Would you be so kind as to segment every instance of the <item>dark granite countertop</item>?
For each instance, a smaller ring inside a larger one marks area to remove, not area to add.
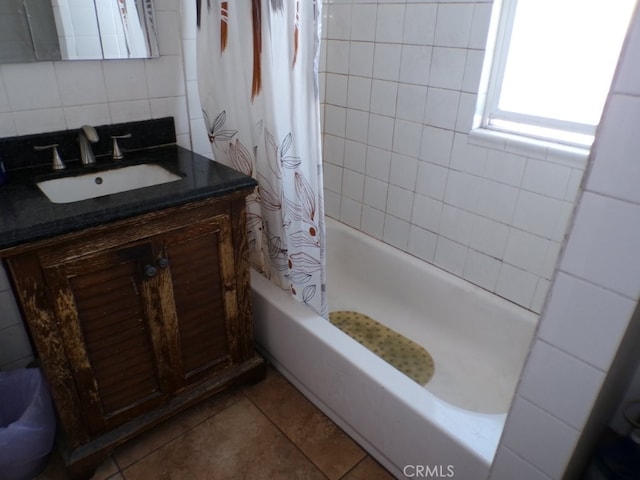
[[[0,186],[0,249],[51,237],[182,204],[253,187],[257,184],[254,179],[223,165],[175,145],[169,145],[126,153],[126,159],[117,162],[108,157],[98,157],[94,166],[69,167],[57,174],[48,169],[27,169],[21,172],[13,172],[6,184]],[[36,181],[59,176],[68,176],[131,165],[138,163],[156,163],[183,177],[178,181],[71,203],[61,204],[52,203],[36,185]]]

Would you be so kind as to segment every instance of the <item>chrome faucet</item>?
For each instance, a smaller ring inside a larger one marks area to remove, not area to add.
[[[90,143],[95,143],[99,141],[99,137],[94,127],[87,125],[81,127],[80,133],[78,139],[80,146],[80,158],[83,165],[87,165],[95,163],[95,157],[92,150]]]

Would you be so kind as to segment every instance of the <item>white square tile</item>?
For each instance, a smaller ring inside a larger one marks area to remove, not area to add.
[[[421,195],[425,195],[438,200],[443,200],[445,192],[448,173],[448,169],[444,167],[427,162],[421,161],[418,164],[417,178],[415,178],[415,191]]]
[[[368,139],[367,143],[372,146],[391,151],[393,143],[394,123],[394,118],[374,114],[370,114],[369,119],[369,126]]]
[[[429,126],[424,126],[422,134],[422,140],[419,159],[444,166],[448,166],[450,161],[454,132],[449,130],[442,129]]]
[[[605,371],[609,369],[635,308],[635,302],[627,298],[560,271],[554,283],[545,315],[541,321],[539,332],[540,338]]]
[[[457,116],[455,123],[455,130],[464,134],[468,133],[472,130],[477,104],[477,96],[476,94],[460,92],[460,95]]]
[[[512,153],[489,149],[488,156],[483,176],[492,180],[514,186],[520,186],[525,168],[526,164],[526,158]]]
[[[637,54],[640,50],[640,17],[636,16],[632,21],[627,34],[626,45],[623,49],[621,56],[619,60],[618,70],[612,90],[617,93],[622,93],[636,95],[640,95],[640,66],[637,61]]]
[[[385,215],[385,220],[383,236],[383,241],[402,250],[407,250],[409,236],[410,224],[403,220],[397,218],[391,215]]]
[[[0,291],[0,306],[1,304],[3,313],[0,319],[0,331],[5,328],[15,325],[23,326],[23,321],[12,291],[9,289]]]
[[[162,56],[162,57],[146,60],[145,63],[149,96],[152,98],[185,95],[184,73],[180,56]]]
[[[637,298],[640,294],[640,244],[637,240],[640,230],[640,206],[586,192],[582,197],[561,264],[562,270],[632,298]]]
[[[393,152],[392,157],[390,173],[390,183],[397,186],[411,191],[415,191],[416,182],[416,178],[418,170],[418,160],[414,158],[399,154]]]
[[[362,143],[346,140],[344,146],[344,166],[349,169],[363,173],[365,172],[366,164],[366,145]]]
[[[565,193],[563,199],[572,203],[576,201],[578,193],[580,189],[583,177],[584,177],[584,170],[580,169],[572,168]]]
[[[6,365],[33,354],[30,345],[28,337],[22,324],[15,324],[13,326],[3,329],[0,336],[0,365]]]
[[[500,272],[498,282],[496,286],[495,293],[508,299],[528,309],[532,302],[536,290],[538,277],[531,273],[503,262]]]
[[[150,99],[150,103],[152,118],[161,118],[169,116],[174,117],[176,135],[184,134],[188,134],[190,126],[189,122],[189,118],[185,96],[176,96],[174,97],[170,97],[154,98]]]
[[[462,274],[466,257],[467,249],[466,247],[443,237],[439,235],[437,242],[434,263],[449,272],[459,276]]]
[[[357,229],[360,229],[362,210],[362,204],[358,202],[343,196],[341,200],[340,211],[340,220],[344,223]]]
[[[442,212],[443,202],[421,195],[416,194],[413,200],[413,208],[411,218],[411,223],[433,232],[438,232]]]
[[[326,40],[326,47],[327,56],[326,65],[326,69],[328,73],[349,74],[349,62],[350,42],[338,40]]]
[[[435,35],[435,45],[440,46],[466,48],[469,40],[473,14],[473,4],[448,4],[440,3],[438,6],[436,30]]]
[[[503,444],[521,457],[541,470],[550,477],[554,479],[561,478],[578,440],[579,433],[566,424],[521,397],[517,396],[507,421],[503,435]]]
[[[93,61],[85,61],[81,62],[54,62],[56,76],[60,93],[62,104],[66,106],[73,106],[89,104],[98,104],[107,102],[106,90],[103,72],[101,62]]]
[[[0,113],[0,137],[9,137],[18,135],[16,125],[14,119],[14,115],[11,113]]]
[[[325,102],[332,105],[344,107],[347,106],[347,99],[348,81],[349,77],[347,75],[343,75],[328,73],[326,75],[326,79]]]
[[[396,119],[394,125],[393,151],[402,154],[413,157],[418,157],[420,153],[421,143],[421,137],[423,128],[422,124],[398,119]]]
[[[479,214],[503,223],[510,223],[513,217],[514,212],[519,192],[517,188],[485,179],[483,179],[481,185],[477,204],[473,212]]]
[[[489,480],[553,480],[532,465],[520,457],[504,446],[499,446]]]
[[[456,123],[460,97],[460,93],[457,91],[439,88],[429,88],[428,91],[424,119],[424,123],[431,126],[452,130],[454,130]]]
[[[341,195],[336,192],[329,191],[325,188],[324,192],[325,210],[325,214],[330,217],[336,219],[340,219],[340,213]]]
[[[462,245],[468,246],[470,243],[475,219],[475,215],[465,210],[444,204],[442,212],[441,221],[439,229],[439,234]]]
[[[450,166],[453,169],[480,176],[484,172],[489,150],[484,147],[480,147],[469,143],[467,135],[456,133],[454,136]]]
[[[12,111],[44,109],[62,106],[53,62],[39,62],[27,64],[10,64],[2,66],[2,75],[7,95]]]
[[[532,300],[530,309],[534,312],[538,314],[542,312],[547,296],[551,286],[551,281],[544,278],[539,278],[534,295]]]
[[[570,212],[567,208],[571,206],[566,202],[530,192],[521,190],[519,196],[516,208],[513,222],[513,226],[539,236],[557,241],[562,240]]]
[[[350,46],[351,52],[349,62],[349,74],[352,75],[364,77],[371,77],[373,72],[374,54],[374,43],[370,42],[357,42],[351,41]]]
[[[48,132],[60,130],[65,130],[67,127],[63,108],[49,108],[49,109],[21,111],[15,112],[13,116],[15,123],[18,135],[25,135]]]
[[[382,239],[384,227],[384,220],[385,216],[384,213],[364,204],[362,213],[361,230],[365,233],[377,239]]]
[[[434,258],[437,241],[437,235],[429,231],[420,228],[414,225],[411,225],[409,234],[408,251],[411,254],[428,262],[432,262]]]
[[[484,50],[467,50],[466,60],[464,69],[462,85],[462,91],[474,94],[479,94],[479,86],[481,77],[484,58]]]
[[[388,189],[389,185],[387,182],[367,176],[365,179],[364,204],[374,208],[380,211],[384,211],[386,207]]]
[[[64,116],[66,123],[66,128],[71,129],[79,128],[84,125],[104,125],[112,123],[108,104],[104,103],[105,104],[93,104],[80,106],[66,107],[64,109]]]
[[[458,48],[433,47],[432,58],[430,69],[429,80],[429,86],[455,90],[461,90],[465,71],[466,57],[466,49]]]
[[[331,105],[326,105],[324,109],[324,133],[344,137],[346,130],[346,109],[344,108]]]
[[[482,50],[486,49],[487,45],[487,36],[491,19],[492,7],[491,3],[479,4],[481,3],[475,3],[474,8],[468,44],[468,48]]]
[[[109,61],[101,62],[105,77],[105,81],[107,92],[107,97],[110,102],[119,102],[123,101],[147,99],[149,97],[144,60],[113,60]],[[175,95],[174,91],[171,95]]]
[[[391,162],[391,152],[389,151],[369,146],[367,149],[366,171],[366,175],[388,182]]]
[[[348,4],[332,4],[325,7],[328,11],[328,23],[326,26],[327,34],[327,38],[341,40],[349,40],[351,36],[352,8],[352,5]]]
[[[528,271],[537,275],[542,276],[547,252],[551,243],[549,240],[534,235],[517,229],[510,229],[510,231],[503,259],[505,262]]]
[[[533,347],[523,373],[518,391],[520,395],[578,430],[582,430],[592,408],[604,380],[604,373],[585,363],[580,361],[541,341],[537,341]]]
[[[364,188],[364,175],[361,173],[352,171],[348,169],[344,169],[342,175],[342,192],[344,196],[362,203]]]
[[[463,272],[463,278],[477,285],[490,291],[494,290],[497,282],[500,269],[501,262],[492,257],[476,251],[469,248]]]
[[[547,196],[560,199],[564,199],[571,174],[573,170],[566,166],[559,165],[536,159],[528,158],[526,167],[522,181],[522,188]]]
[[[325,164],[327,163],[340,166],[344,166],[345,148],[345,142],[344,138],[326,134],[322,136],[324,141],[323,146],[323,160]]]
[[[628,200],[640,204],[640,190],[637,185],[640,177],[640,164],[637,160],[637,153],[640,148],[640,138],[635,127],[640,121],[640,97],[633,97],[625,95],[612,95],[605,113],[595,146],[596,153],[586,185],[586,189]]]
[[[412,45],[404,44],[402,49],[399,80],[404,83],[427,86],[429,79],[429,74],[432,50],[430,46]]]
[[[414,195],[413,192],[393,185],[389,185],[387,200],[386,213],[390,214],[403,220],[408,221],[411,219],[411,215]]]
[[[398,81],[399,78],[402,47],[400,44],[394,44],[376,43],[374,55],[373,78],[378,79],[392,81]]]
[[[324,163],[323,168],[323,174],[324,188],[338,193],[342,192],[342,180],[343,168],[329,163]]]
[[[407,4],[405,13],[404,28],[403,43],[407,44],[422,45],[432,45],[435,33],[435,29],[437,12],[437,6],[434,4]]]
[[[371,93],[371,84],[372,82],[370,78],[360,77],[349,75],[348,87],[347,106],[350,108],[366,111],[370,110],[369,109]]]
[[[422,122],[424,118],[425,108],[427,96],[427,87],[423,86],[406,84],[400,83],[398,87],[397,103],[396,114],[397,118],[415,122]]]
[[[380,80],[373,80],[372,83],[371,101],[370,110],[372,113],[394,117],[396,114],[396,102],[399,84],[397,82],[393,82]]]
[[[369,113],[365,111],[350,109],[347,109],[346,130],[346,138],[355,141],[364,143],[367,142]]]
[[[351,40],[365,41],[369,41],[373,42],[375,40],[377,11],[377,4],[354,4],[352,8],[351,31]]]
[[[465,173],[451,170],[448,174],[447,182],[444,199],[446,203],[452,206],[461,208],[468,211],[472,211],[476,206],[479,196],[482,179],[479,177]]]
[[[498,259],[502,259],[506,246],[508,238],[509,230],[508,226],[485,217],[479,216],[474,217],[472,234],[470,243],[470,247],[474,249]]]
[[[405,4],[379,4],[378,8],[376,28],[375,41],[385,43],[402,43],[403,39],[403,28],[405,13]]]

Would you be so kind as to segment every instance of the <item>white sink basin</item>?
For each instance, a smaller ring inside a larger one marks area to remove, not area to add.
[[[140,164],[101,172],[97,172],[71,177],[64,177],[38,182],[37,185],[52,203],[69,203],[142,188],[180,180],[181,177],[156,164]]]

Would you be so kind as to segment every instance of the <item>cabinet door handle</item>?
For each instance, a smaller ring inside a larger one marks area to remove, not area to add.
[[[169,266],[169,262],[168,259],[164,258],[160,258],[157,263],[158,266],[163,269],[168,267]]]
[[[157,268],[152,265],[146,265],[144,269],[144,272],[145,276],[150,277],[154,277],[157,273]]]

